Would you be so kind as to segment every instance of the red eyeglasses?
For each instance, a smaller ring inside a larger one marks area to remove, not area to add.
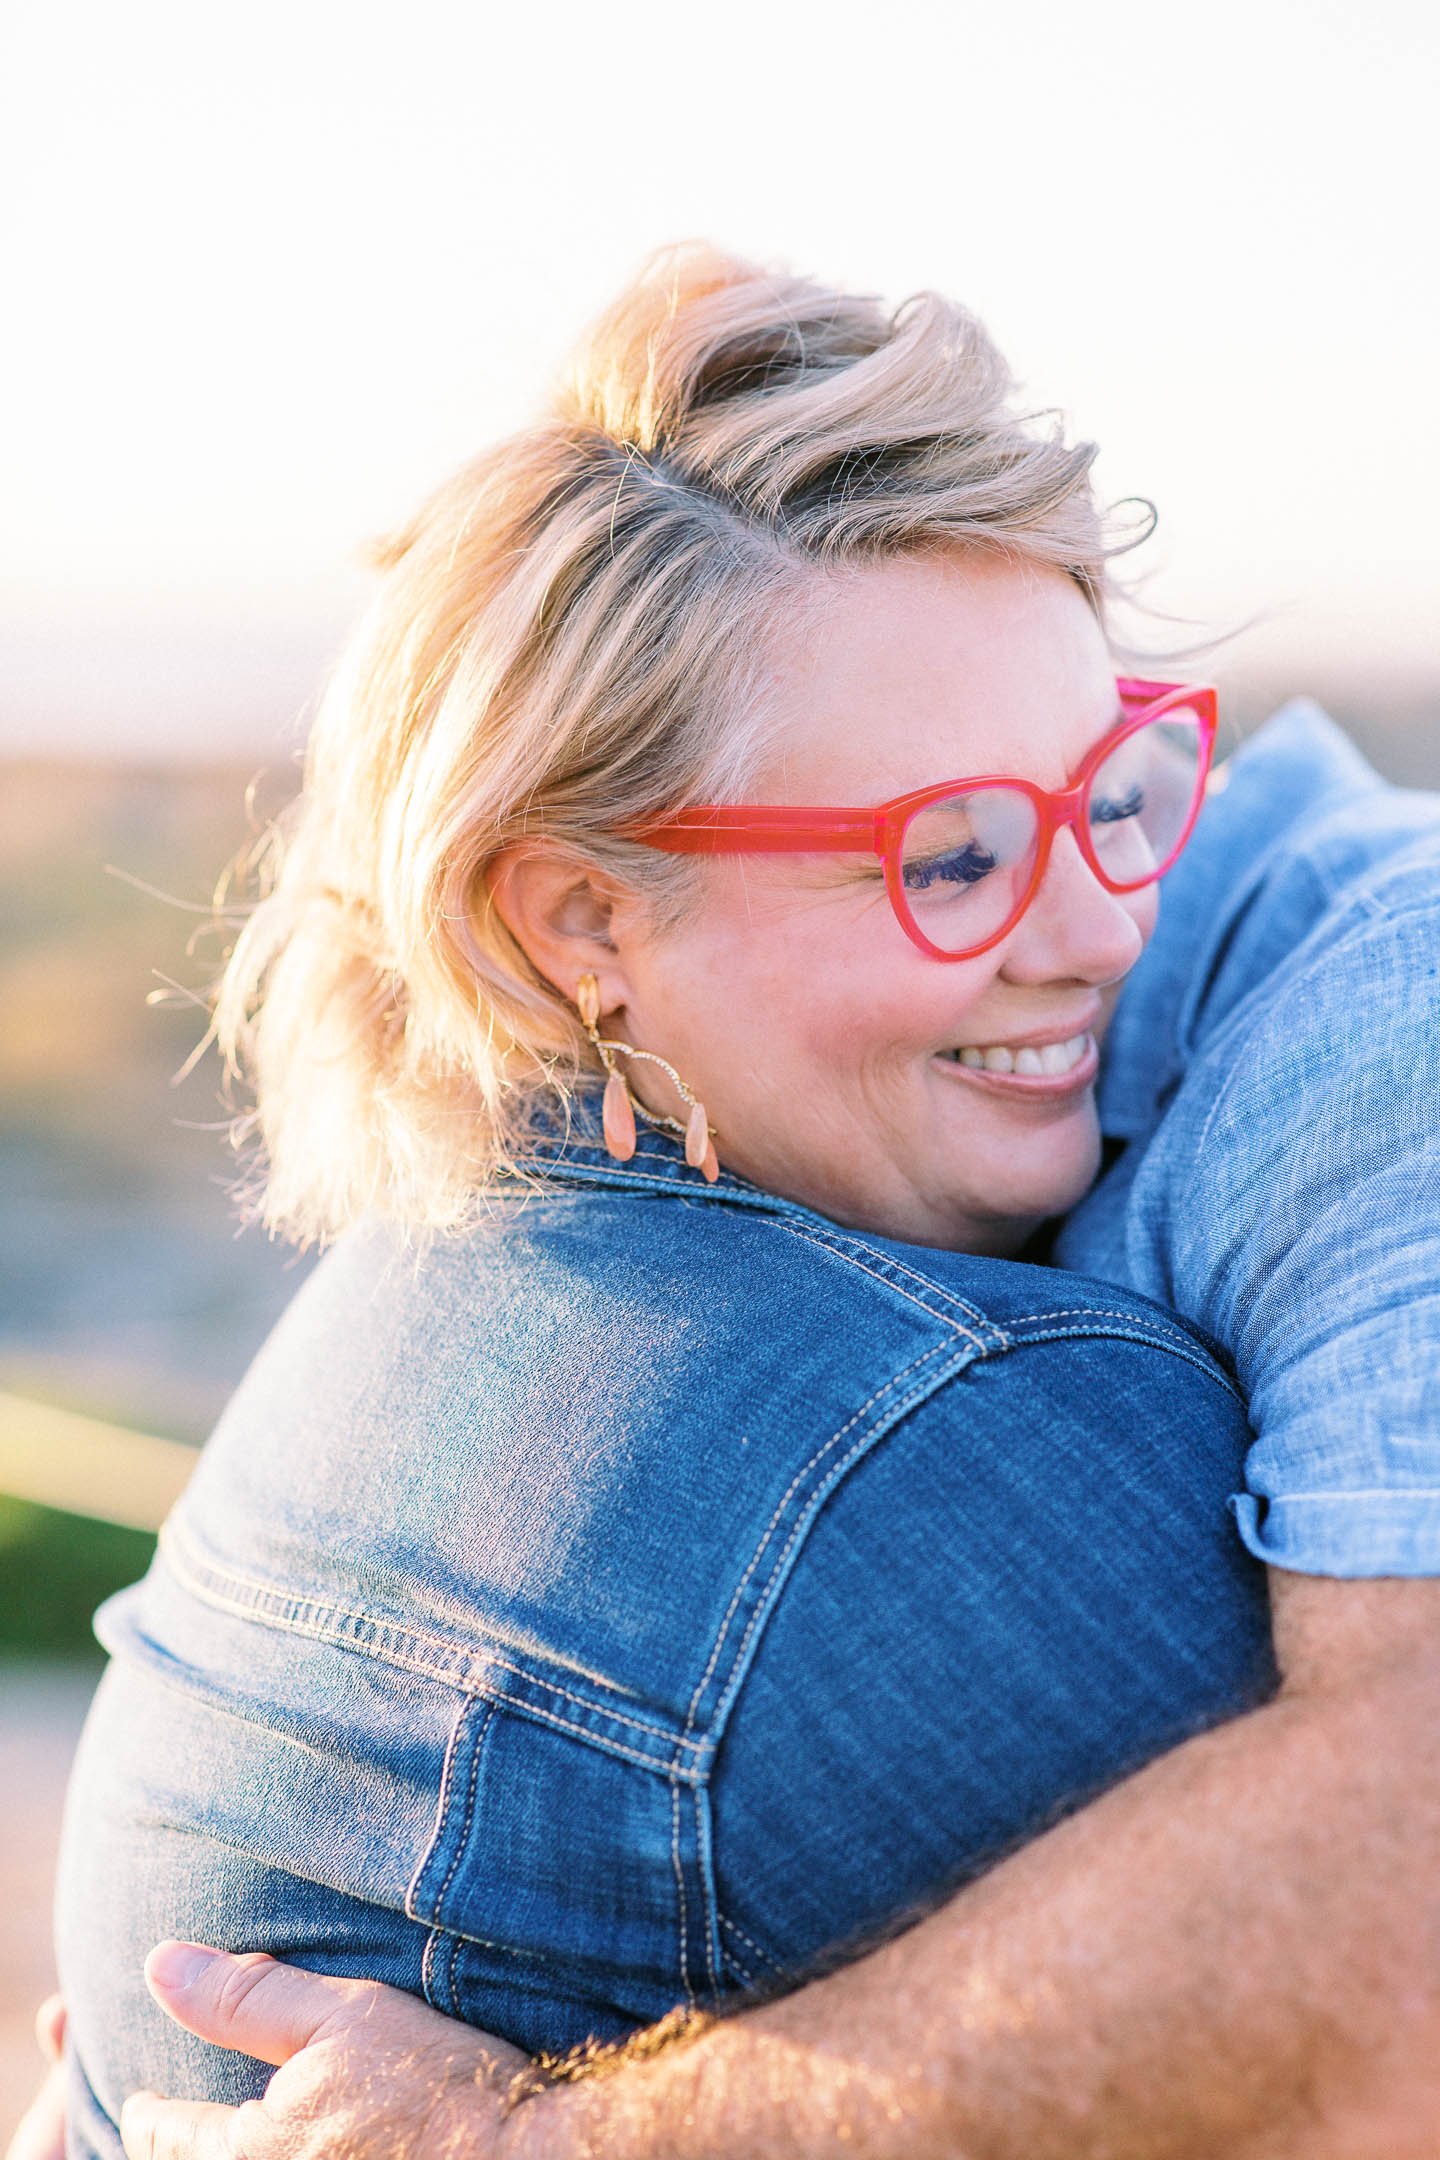
[[[1041,886],[1056,833],[1068,825],[1089,868],[1106,891],[1128,894],[1158,880],[1174,863],[1192,832],[1205,793],[1218,718],[1216,689],[1120,678],[1116,686],[1123,718],[1091,749],[1068,788],[1051,792],[1022,777],[995,774],[942,781],[871,808],[707,804],[682,811],[672,820],[624,836],[662,851],[687,853],[864,852],[880,857],[894,914],[913,943],[934,959],[949,961],[979,956],[1006,938]]]

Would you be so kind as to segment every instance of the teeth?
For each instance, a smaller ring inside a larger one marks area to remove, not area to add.
[[[968,1046],[946,1054],[970,1069],[1033,1077],[1064,1075],[1077,1067],[1089,1050],[1090,1038],[1087,1032],[1062,1042],[1036,1047],[1027,1046],[1015,1049],[1002,1045],[986,1047]]]

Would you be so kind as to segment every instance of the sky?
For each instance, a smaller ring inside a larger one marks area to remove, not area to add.
[[[1382,666],[1440,675],[1437,227],[1440,12],[1427,0],[1219,0],[1196,9],[1120,0],[809,6],[741,0],[720,11],[646,0],[597,8],[253,0],[237,11],[145,0],[11,9],[0,33],[0,270],[9,307],[0,416],[0,750],[131,750],[200,758],[292,738],[365,588],[358,555],[449,469],[532,414],[576,333],[658,244],[691,236],[897,300],[925,286],[951,293],[981,314],[1036,404],[1098,443],[1101,499],[1143,493],[1160,507],[1148,597],[1204,627],[1260,617],[1232,657],[1305,671]]]

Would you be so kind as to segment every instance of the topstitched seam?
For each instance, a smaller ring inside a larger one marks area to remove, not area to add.
[[[842,1458],[830,1468],[817,1491],[811,1498],[811,1508],[823,1500],[871,1444],[872,1434],[866,1433],[857,1438]],[[722,1703],[738,1685],[738,1679],[751,1638],[765,1611],[765,1596],[761,1595],[751,1614],[731,1667],[722,1698]],[[790,1553],[805,1527],[806,1518],[803,1513],[792,1523],[788,1537],[773,1565],[766,1586],[766,1593],[783,1570]]]
[[[859,1255],[865,1253],[876,1259],[882,1258],[863,1245],[854,1250],[848,1242],[817,1235],[813,1226],[788,1219],[776,1218],[776,1226],[824,1250],[828,1250],[889,1290],[895,1295],[917,1306],[930,1317],[951,1327],[971,1342],[980,1355],[988,1355],[991,1346],[961,1321],[927,1303],[923,1299],[870,1266]],[[943,1288],[908,1270],[903,1271],[915,1281],[923,1284],[948,1303],[953,1302]],[[997,1326],[998,1347],[1009,1347],[1004,1333]]]
[[[677,1888],[677,1899],[680,1975],[688,2006],[694,2009],[696,2000],[690,1976],[688,1953],[688,1917],[683,1864],[680,1846],[680,1823],[679,1782],[671,1777],[671,1810],[672,1816],[671,1839],[672,1862]]]
[[[184,1553],[185,1535],[173,1518],[160,1533],[166,1559],[184,1587],[203,1600],[277,1628],[315,1634],[331,1618],[390,1631],[404,1640],[446,1654],[449,1659],[472,1659],[511,1673],[530,1684],[635,1731],[649,1734],[671,1746],[695,1745],[663,1727],[583,1695],[484,1646],[452,1643],[402,1621],[393,1621],[332,1600],[281,1590],[228,1566],[222,1567]],[[379,1650],[360,1641],[338,1644],[384,1658],[443,1683],[465,1687],[474,1684],[418,1660]],[[300,1617],[302,1609],[316,1615],[310,1626]],[[253,1595],[253,1599],[226,1591],[228,1586]],[[256,1608],[267,1604],[273,1609],[267,1613]]]
[[[709,1870],[706,1864],[706,1843],[702,1813],[703,1801],[700,1787],[691,1786],[692,1800],[695,1819],[697,1870],[703,1902],[703,1916],[705,1935],[706,1964],[712,1992],[719,1993],[719,1981],[715,1963],[715,1950],[718,1931],[714,1924],[714,1902]]]
[[[721,1927],[734,1935],[778,1975],[783,1975],[784,1967],[760,1944],[729,1916],[722,1912],[718,1915]]]
[[[733,1594],[720,1625],[711,1654],[690,1702],[684,1733],[690,1735],[704,1693],[714,1673],[735,1612],[771,1538],[798,1490],[827,1454],[883,1398],[920,1367],[952,1347],[948,1342],[936,1343],[878,1388],[796,1473],[780,1499]]]
[[[1024,1315],[1010,1322],[1012,1328],[1074,1318],[1120,1320],[1142,1329],[1167,1344],[1180,1343],[1186,1350],[1197,1347],[1191,1339],[1169,1329],[1151,1315],[1116,1309],[1081,1307]]]
[[[495,1711],[492,1703],[487,1709],[474,1738],[465,1804],[450,1864],[436,1900],[432,1918],[437,1922],[442,1921],[444,1905],[468,1841],[472,1824],[478,1781],[478,1773],[484,1741]]]
[[[421,1919],[418,1904],[420,1886],[432,1856],[442,1841],[451,1803],[455,1763],[470,1707],[477,1698],[463,1695],[451,1724],[443,1760],[436,1814],[432,1830],[406,1888],[404,1902],[405,1915],[416,1922]]]

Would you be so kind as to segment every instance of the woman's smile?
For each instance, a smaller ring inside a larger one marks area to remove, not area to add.
[[[1067,1099],[1084,1093],[1092,1086],[1098,1071],[1099,1053],[1095,1038],[1088,1030],[1062,1039],[1032,1038],[1019,1045],[1013,1043],[973,1046],[937,1053],[932,1061],[947,1077],[992,1094],[1019,1099]]]

